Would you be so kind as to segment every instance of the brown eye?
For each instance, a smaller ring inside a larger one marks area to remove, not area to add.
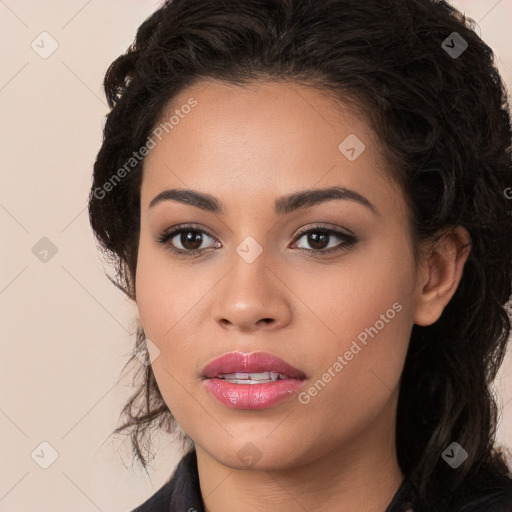
[[[192,226],[182,226],[162,233],[157,240],[160,244],[165,245],[167,250],[182,256],[192,256],[196,255],[209,247],[200,247],[209,239],[215,242],[214,238],[203,230]]]
[[[342,251],[356,244],[358,240],[355,236],[341,231],[320,227],[315,227],[301,233],[296,239],[298,241],[305,238],[305,245],[310,247],[298,245],[298,248],[307,252],[314,254],[328,254],[332,252]]]
[[[184,249],[193,251],[198,249],[202,245],[203,237],[201,233],[197,231],[184,231],[179,235],[179,240],[182,245]]]
[[[307,241],[310,246],[314,249],[318,250],[325,249],[327,246],[331,235],[325,231],[315,231],[307,234]]]

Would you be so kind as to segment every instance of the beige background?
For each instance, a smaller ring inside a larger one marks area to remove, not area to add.
[[[157,456],[148,474],[130,469],[131,457],[128,440],[108,438],[130,391],[130,374],[116,382],[132,348],[135,308],[105,279],[88,222],[86,204],[94,158],[101,142],[101,131],[107,108],[100,86],[108,64],[129,46],[140,23],[160,5],[155,0],[101,0],[45,1],[0,0],[0,97],[1,160],[0,219],[2,242],[0,280],[1,333],[0,378],[0,430],[1,434],[0,512],[78,512],[99,511],[126,512],[145,500],[162,485],[181,456],[176,446],[165,439],[159,439]],[[503,75],[512,91],[512,0],[458,0],[453,3],[479,22],[482,38],[496,50]],[[500,440],[512,448],[512,357],[503,366],[497,386],[504,409],[499,431]],[[33,252],[34,245],[40,251],[48,248],[42,238],[47,237],[58,251],[43,263]],[[51,462],[52,449],[41,442],[49,443],[58,457],[46,470],[39,465]],[[58,43],[58,47],[50,56],[44,57]]]

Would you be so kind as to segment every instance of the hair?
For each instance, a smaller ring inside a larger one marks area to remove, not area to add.
[[[511,295],[512,267],[512,220],[507,189],[512,183],[510,108],[505,87],[495,64],[494,51],[475,34],[476,23],[442,0],[175,0],[166,2],[139,26],[134,43],[110,65],[103,82],[110,110],[106,117],[102,145],[97,155],[89,199],[90,222],[102,252],[117,273],[109,280],[135,301],[135,281],[140,223],[140,196],[144,159],[114,184],[113,177],[146,141],[166,108],[178,94],[199,81],[214,80],[241,86],[260,80],[285,81],[314,87],[361,111],[381,142],[391,178],[400,185],[410,212],[411,240],[416,251],[422,241],[430,240],[459,224],[469,231],[472,247],[458,288],[439,319],[432,326],[413,326],[399,390],[396,437],[398,464],[417,492],[417,510],[445,510],[455,504],[477,505],[480,496],[512,496],[512,480],[503,450],[496,446],[497,399],[491,387],[505,354],[511,326],[506,304]],[[136,356],[145,346],[144,329],[139,325],[131,361],[138,364],[136,391],[122,410],[126,422],[113,432],[130,431],[133,453],[146,469],[142,448],[153,428],[176,434],[191,448],[194,443],[179,427],[161,395],[150,364],[139,363]],[[454,440],[466,450],[469,458],[455,471],[440,456]],[[455,59],[441,44],[456,31],[467,43],[467,49]]]

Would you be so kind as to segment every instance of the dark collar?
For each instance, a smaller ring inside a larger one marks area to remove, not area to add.
[[[182,458],[168,481],[150,498],[131,512],[204,512],[200,490],[196,452],[194,448]],[[384,512],[402,512],[407,509],[407,503],[412,495],[412,489],[407,479],[405,479],[395,494],[389,505]]]
[[[198,477],[196,451],[194,449],[182,458],[171,476],[161,488],[146,501],[131,512],[204,512]]]
[[[193,450],[184,456],[180,462],[174,475],[173,480],[175,479],[175,490],[170,500],[169,509],[161,509],[170,512],[204,512],[198,474],[196,452],[194,448]]]

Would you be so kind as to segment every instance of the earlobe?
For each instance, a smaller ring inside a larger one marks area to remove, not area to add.
[[[471,241],[470,236],[466,229],[461,226],[457,226],[445,233],[430,247],[428,256],[425,261],[421,270],[421,276],[417,292],[414,321],[418,325],[425,326],[430,325],[437,321],[454,294],[462,277],[463,269],[471,248]]]

